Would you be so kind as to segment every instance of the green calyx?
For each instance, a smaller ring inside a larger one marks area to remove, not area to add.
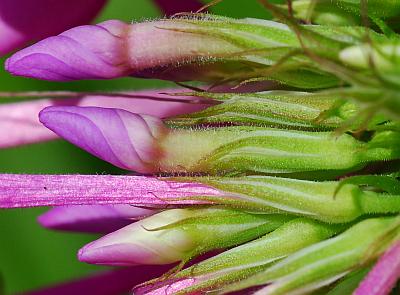
[[[302,218],[298,218],[287,222],[272,232],[255,240],[231,249],[179,272],[168,279],[171,280],[180,280],[188,278],[196,278],[196,284],[178,291],[178,294],[189,294],[199,290],[211,292],[216,291],[222,286],[251,276],[269,267],[283,258],[303,248],[322,241],[341,231],[341,227],[326,224]]]
[[[340,127],[349,121],[354,119],[361,110],[359,106],[351,102],[346,102],[340,92],[330,94],[305,92],[285,91],[274,91],[269,91],[253,93],[212,93],[206,92],[186,93],[184,94],[202,98],[212,99],[221,103],[210,107],[200,112],[184,115],[167,120],[166,123],[172,127],[186,127],[219,124],[248,125],[280,128],[300,130],[321,131],[333,130]],[[375,116],[370,119],[369,125],[373,128],[376,124],[386,121],[382,116]],[[356,130],[361,123],[358,118],[352,124]]]
[[[193,258],[210,250],[221,249],[241,244],[274,230],[294,217],[279,215],[271,215],[253,214],[235,210],[216,208],[206,208],[204,209],[186,209],[186,217],[178,221],[155,228],[146,229],[152,231],[169,231],[177,233],[181,232],[180,236],[184,235],[186,240],[190,240],[192,246],[182,262],[182,264]],[[179,239],[179,233],[176,238]]]
[[[194,197],[194,199],[211,201],[218,204],[249,211],[298,215],[330,223],[343,223],[350,222],[366,214],[390,214],[400,212],[400,182],[393,178],[386,176],[375,176],[348,178],[342,182],[336,181],[325,181],[321,182],[265,176],[249,176],[245,177],[221,178],[206,177],[190,179],[194,181],[204,183],[225,192],[224,196],[215,197],[203,196]],[[184,177],[185,181],[190,180]]]
[[[388,217],[384,218],[368,219],[356,224],[343,233],[335,237],[305,248],[280,261],[268,269],[238,283],[230,285],[223,290],[224,293],[253,286],[269,284],[256,294],[268,294],[270,295],[287,294],[294,290],[297,292],[308,292],[322,287],[345,276],[354,269],[361,268],[375,260],[395,239],[399,237],[400,230],[398,217]]]

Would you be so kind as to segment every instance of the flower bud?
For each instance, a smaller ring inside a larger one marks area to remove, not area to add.
[[[167,294],[174,294],[174,292],[181,291],[191,294],[195,292],[211,292],[238,280],[242,280],[269,267],[274,263],[287,256],[303,248],[322,241],[330,237],[337,232],[338,226],[334,226],[302,218],[298,218],[287,222],[276,230],[258,239],[236,247],[210,258],[200,262],[173,275],[165,280],[161,278],[151,286],[139,287],[134,294],[147,294],[151,288],[151,294],[163,291]]]
[[[346,133],[335,139],[330,132],[314,132],[283,130],[248,126],[198,129],[167,129],[160,119],[116,109],[65,107],[48,107],[39,114],[41,122],[59,135],[96,156],[121,168],[146,173],[155,173],[159,172],[180,173],[202,172],[217,175],[248,173],[283,174],[309,177],[318,172],[321,178],[326,178],[362,168],[369,162],[400,158],[400,153],[398,132],[380,132],[368,143],[359,141]]]
[[[161,152],[156,139],[163,136],[164,129],[162,121],[154,117],[143,115],[134,114],[123,110],[88,107],[75,107],[53,107],[45,108],[40,114],[40,121],[47,127],[61,136],[69,139],[69,141],[95,155],[121,168],[146,173],[152,172],[156,170],[152,162],[160,158]]]
[[[196,210],[184,209],[173,209],[159,213],[123,228],[87,245],[79,251],[79,259],[85,262],[97,264],[119,265],[144,264],[167,264],[186,260],[211,250],[224,248],[242,243],[255,238],[261,234],[269,232],[280,226],[289,217],[270,215],[255,215],[238,211],[218,209],[200,209]]]
[[[302,88],[322,88],[337,85],[339,81],[329,73],[324,72],[306,57],[293,57],[288,60],[289,67],[280,69],[266,75],[265,71],[289,54],[301,50],[301,45],[296,35],[286,25],[270,21],[251,19],[238,20],[216,16],[204,15],[197,18],[180,18],[133,24],[128,24],[117,21],[109,21],[93,26],[76,27],[57,36],[42,41],[13,55],[6,63],[6,68],[11,74],[48,80],[63,81],[82,79],[107,79],[126,76],[157,78],[175,81],[197,80],[211,82],[228,81],[241,81],[255,78],[275,80],[290,85]],[[365,33],[364,29],[343,28],[339,30],[329,27],[309,27],[309,33],[322,40],[318,45],[312,44],[312,48],[322,54],[336,59],[338,51],[347,46],[358,44]],[[376,36],[371,32],[371,38]]]

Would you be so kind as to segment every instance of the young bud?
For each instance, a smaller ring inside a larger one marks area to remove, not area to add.
[[[287,294],[295,291],[299,293],[308,292],[329,284],[343,277],[351,271],[375,260],[399,235],[399,219],[395,217],[384,218],[368,219],[360,222],[341,234],[335,237],[308,247],[297,252],[277,263],[268,269],[255,275],[254,276],[225,288],[224,292],[229,292],[242,289],[253,286],[269,285],[254,294],[266,294],[270,295]]]
[[[135,290],[135,294],[140,294],[148,292],[149,287],[153,294],[155,288],[158,292],[165,291],[165,294],[173,294],[172,290],[176,292],[187,294],[191,294],[195,292],[206,292],[213,291],[236,281],[244,279],[269,267],[274,263],[287,256],[303,248],[322,241],[330,237],[337,232],[338,227],[321,223],[306,219],[301,218],[289,221],[274,231],[254,241],[247,243],[226,251],[218,255],[203,261],[179,272],[165,281],[159,280],[154,286],[139,288]],[[191,280],[189,285],[183,284],[182,281]]]
[[[291,218],[278,215],[255,215],[238,211],[218,209],[200,209],[196,210],[186,209],[174,209],[159,213],[123,228],[87,245],[79,251],[79,259],[85,262],[97,264],[119,265],[144,264],[167,264],[190,259],[195,256],[211,250],[224,248],[240,244],[255,238],[262,234],[270,232]]]
[[[276,80],[289,85],[304,88],[320,88],[338,85],[338,80],[333,76],[323,71],[313,62],[302,54],[301,45],[296,35],[286,25],[270,21],[251,19],[238,20],[215,16],[206,15],[195,18],[180,18],[133,24],[128,24],[117,21],[109,21],[93,26],[76,27],[57,36],[46,39],[13,55],[6,63],[7,70],[12,74],[48,80],[63,81],[82,79],[107,79],[125,76],[131,76],[166,79],[176,81],[198,80],[205,81],[241,81],[254,78],[265,78],[267,70],[283,58],[293,54],[285,65],[267,75],[269,79]],[[360,43],[365,32],[362,28],[342,28],[338,30],[331,27],[311,27],[308,32],[321,42],[311,44],[312,49],[325,56],[336,59],[339,51],[345,47]],[[371,39],[376,36],[371,32]]]
[[[397,132],[379,132],[369,143],[361,142],[346,133],[335,139],[330,132],[317,132],[295,131],[242,126],[238,127],[214,128],[196,130],[184,129],[167,129],[160,119],[145,115],[134,114],[126,111],[115,109],[67,107],[49,107],[40,112],[40,121],[47,127],[59,135],[91,153],[121,168],[146,173],[169,172],[203,172],[216,175],[251,173],[298,175],[302,172],[314,173],[320,172],[321,177],[330,177],[362,168],[369,162],[400,158],[400,150],[398,146],[400,139]],[[303,173],[302,177],[310,176]]]

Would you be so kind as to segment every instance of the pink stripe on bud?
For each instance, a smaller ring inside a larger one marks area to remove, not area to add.
[[[192,201],[188,200],[192,196],[206,195],[207,196],[214,196],[223,195],[220,191],[197,183],[177,182],[148,177],[136,176],[85,175],[30,175],[8,174],[0,174],[0,208],[17,208],[47,206],[84,205],[123,204],[129,204],[138,206],[159,207],[164,207],[170,205],[181,205],[200,204],[205,202]]]

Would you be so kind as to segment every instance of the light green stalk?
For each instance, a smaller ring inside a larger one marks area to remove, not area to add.
[[[343,183],[335,181],[320,182],[265,176],[248,176],[246,177],[219,178],[207,177],[190,179],[194,181],[201,182],[226,192],[225,196],[214,197],[204,196],[195,197],[195,199],[207,200],[232,207],[259,212],[282,213],[299,215],[331,223],[340,223],[349,222],[365,214],[394,213],[400,212],[400,186],[399,182],[387,176],[388,180],[376,179],[372,176],[368,178],[356,179],[353,183],[350,179]],[[391,185],[392,189],[388,188],[386,193],[377,193],[372,190],[384,190]]]

